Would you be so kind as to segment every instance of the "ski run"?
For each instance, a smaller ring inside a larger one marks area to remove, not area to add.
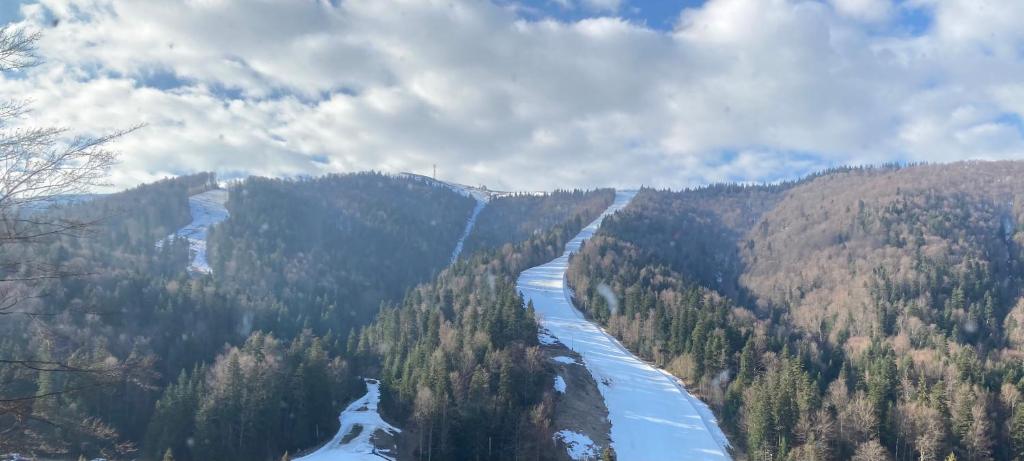
[[[191,260],[188,268],[191,272],[205,274],[213,273],[207,259],[207,238],[209,229],[214,225],[227,219],[229,214],[225,206],[228,198],[228,191],[224,189],[213,189],[208,191],[188,197],[189,206],[192,219],[191,223],[172,234],[167,238],[182,237],[187,238],[189,242]],[[162,245],[162,241],[157,243],[158,247]]]
[[[475,199],[476,203],[466,224],[462,234],[457,242],[449,261],[450,264],[455,262],[458,258],[462,251],[465,241],[471,233],[480,213],[490,200],[491,196],[485,192],[479,189],[456,185],[448,184],[454,190]]]
[[[349,461],[394,460],[394,455],[385,450],[375,448],[372,438],[376,432],[382,431],[392,435],[401,431],[397,428],[384,421],[378,411],[380,396],[380,383],[373,379],[366,379],[367,394],[350,404],[339,416],[340,428],[332,440],[311,454],[294,460],[295,461]]]
[[[616,192],[615,201],[604,213],[569,242],[562,256],[546,264],[523,271],[516,285],[526,301],[532,301],[539,320],[545,331],[543,341],[553,337],[580,355],[583,363],[596,381],[609,413],[612,445],[620,461],[654,461],[669,460],[712,461],[729,460],[728,443],[709,408],[690,394],[677,379],[634,356],[609,334],[585,318],[573,305],[565,277],[570,255],[579,250],[583,242],[594,234],[605,217],[619,210],[629,203],[635,193]],[[557,437],[565,442],[570,456],[578,460],[592,452],[582,448],[586,441],[572,435],[572,431],[563,431]]]
[[[650,461],[684,459],[698,461],[729,460],[726,440],[709,408],[687,392],[677,379],[635,357],[610,335],[586,319],[572,304],[570,291],[565,280],[569,257],[598,229],[604,217],[622,209],[632,198],[633,192],[618,192],[614,202],[604,213],[569,242],[562,256],[546,264],[523,271],[516,285],[526,301],[532,301],[543,329],[540,340],[545,344],[560,342],[581,355],[583,364],[594,377],[609,412],[612,445],[621,461],[639,460]],[[381,386],[377,380],[366,379],[367,394],[349,405],[339,416],[341,427],[332,440],[316,451],[295,461],[336,461],[392,459],[393,455],[376,449],[371,438],[378,431],[394,434],[400,431],[383,420],[377,410]],[[188,238],[192,257],[188,270],[199,273],[212,273],[206,257],[207,236],[209,228],[229,217],[225,205],[229,193],[223,189],[214,189],[188,198],[193,222],[171,235]],[[477,201],[451,257],[451,262],[456,260],[480,213],[495,193],[483,189],[435,181]],[[584,435],[568,430],[562,430],[555,434],[565,445],[571,459],[582,459],[596,456],[600,448]],[[559,376],[553,384],[558,392],[565,393],[565,381]],[[571,357],[556,357],[557,362],[576,363]]]

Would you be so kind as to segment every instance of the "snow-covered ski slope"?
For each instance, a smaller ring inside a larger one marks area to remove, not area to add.
[[[190,248],[191,260],[188,269],[194,272],[208,274],[212,272],[207,259],[207,237],[210,227],[228,218],[229,214],[225,206],[229,192],[225,189],[214,189],[189,197],[189,204],[192,222],[168,237],[184,237],[188,239]],[[158,245],[163,243],[158,241]]]
[[[666,372],[654,367],[634,356],[609,334],[587,320],[573,305],[565,277],[570,255],[579,250],[582,242],[593,235],[605,217],[621,209],[631,200],[635,192],[616,192],[615,201],[604,213],[567,244],[564,254],[551,262],[525,271],[519,277],[517,287],[527,301],[532,301],[542,325],[550,335],[581,355],[584,364],[595,380],[609,412],[612,445],[620,461],[659,461],[666,460],[711,461],[729,460],[727,441],[710,409],[702,402],[688,393],[679,381]]]
[[[454,189],[470,196],[477,201],[466,224],[464,230],[457,243],[450,258],[449,264],[454,263],[461,253],[464,246],[465,241],[471,233],[474,226],[480,213],[490,200],[491,196],[477,189],[466,188],[461,190],[456,186],[450,185]]]
[[[367,393],[362,397],[351,403],[339,416],[340,428],[332,440],[311,454],[293,461],[367,461],[394,460],[393,455],[383,450],[376,449],[370,437],[378,430],[393,434],[401,431],[384,421],[377,410],[380,398],[380,383],[376,380],[366,379]]]

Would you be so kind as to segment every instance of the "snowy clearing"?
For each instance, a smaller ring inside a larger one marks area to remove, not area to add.
[[[352,402],[339,416],[340,426],[339,430],[332,440],[316,451],[309,455],[293,460],[297,461],[378,461],[382,459],[394,460],[393,455],[383,450],[376,449],[372,442],[371,438],[376,431],[383,431],[393,435],[401,431],[383,420],[378,411],[378,406],[380,398],[380,382],[373,379],[366,379],[367,393],[362,397]],[[353,430],[358,431],[357,435],[346,442],[342,442]]]
[[[168,237],[186,237],[189,241],[191,260],[188,269],[193,272],[207,274],[212,272],[207,259],[207,240],[208,230],[214,225],[227,219],[229,214],[225,206],[229,192],[225,189],[214,189],[189,197],[189,204],[192,222]],[[163,243],[158,241],[158,247]]]
[[[554,381],[554,390],[558,393],[563,394],[566,392],[567,386],[565,381],[563,377],[559,375],[556,375]]]
[[[583,434],[567,430],[560,430],[554,436],[554,440],[561,440],[566,446],[569,456],[574,460],[594,459],[599,455],[597,446],[590,438]]]
[[[563,255],[549,263],[524,271],[518,279],[517,287],[527,301],[532,301],[541,324],[548,333],[581,355],[583,364],[594,377],[609,412],[612,445],[621,461],[639,460],[650,461],[668,460],[715,461],[731,459],[727,451],[728,443],[709,408],[687,392],[677,379],[635,357],[610,335],[584,317],[572,304],[565,278],[569,256],[579,249],[584,240],[590,238],[599,227],[604,217],[624,207],[635,194],[628,192],[617,192],[613,205],[569,242]]]
[[[577,364],[576,360],[570,357],[566,356],[557,356],[552,358],[553,361],[560,363],[569,365],[570,364]]]

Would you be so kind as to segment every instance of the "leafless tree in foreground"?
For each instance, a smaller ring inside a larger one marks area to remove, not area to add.
[[[58,214],[37,212],[59,197],[84,193],[104,184],[117,155],[105,146],[136,128],[96,137],[78,137],[68,140],[68,130],[64,128],[13,128],[13,122],[28,115],[28,101],[0,101],[0,323],[17,321],[31,326],[32,335],[45,335],[48,328],[31,305],[32,300],[39,297],[46,281],[84,274],[45,261],[33,253],[33,247],[53,242],[59,238],[84,236],[95,223]],[[47,443],[40,435],[49,428],[91,434],[99,438],[114,439],[117,434],[97,420],[65,421],[39,409],[48,407],[46,402],[63,395],[106,386],[113,386],[134,380],[141,369],[148,368],[148,359],[135,357],[124,360],[98,360],[94,357],[67,357],[4,356],[0,352],[0,452],[29,448]],[[39,64],[36,49],[39,33],[27,33],[6,25],[0,29],[0,72],[16,71]],[[52,381],[57,375],[87,378],[63,380],[74,384],[49,388],[43,385],[25,386],[24,376],[37,377],[36,382]],[[44,342],[50,339],[32,337]]]

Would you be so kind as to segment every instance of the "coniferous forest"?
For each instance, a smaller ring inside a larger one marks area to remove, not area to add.
[[[316,447],[337,431],[339,411],[365,391],[361,377],[381,375],[386,385],[388,416],[404,427],[433,429],[433,448],[410,444],[410,451],[441,453],[454,442],[455,428],[485,418],[495,424],[472,440],[504,434],[507,421],[524,423],[523,434],[490,442],[495,447],[539,450],[544,419],[531,414],[544,401],[539,388],[522,386],[539,378],[540,363],[524,361],[536,341],[536,325],[507,281],[522,263],[550,257],[565,240],[603,209],[612,196],[607,190],[515,198],[541,203],[555,199],[561,212],[538,225],[524,243],[472,255],[445,269],[474,202],[453,190],[399,177],[369,173],[294,180],[252,178],[228,185],[230,218],[214,227],[208,240],[212,276],[187,272],[189,249],[185,239],[166,237],[190,221],[188,197],[219,186],[210,173],[169,179],[114,194],[32,212],[90,223],[88,235],[60,235],[16,249],[48,265],[64,268],[66,274],[40,281],[5,281],[5,292],[26,292],[0,323],[0,357],[17,359],[0,363],[0,451],[60,458],[103,456],[114,459],[161,459],[168,453],[177,460],[239,460],[272,459]],[[448,376],[459,356],[448,357],[434,368],[424,367],[443,335],[450,354],[470,354],[469,371],[495,400],[495,405],[471,409],[452,407],[452,419],[433,425],[437,405],[455,401],[450,385],[434,384],[428,376]],[[405,328],[422,314],[421,336],[402,335],[400,342],[384,334],[397,324]],[[449,301],[447,309],[428,314],[442,291]],[[504,281],[493,287],[482,282],[494,277]],[[453,337],[467,345],[449,344]]]
[[[0,461],[1024,461],[1024,0],[0,0]]]
[[[446,187],[401,177],[366,173],[293,180],[254,178],[222,186],[211,173],[168,179],[118,193],[28,210],[35,215],[90,223],[88,235],[53,234],[44,241],[7,248],[66,273],[42,280],[4,281],[5,295],[19,302],[4,311],[0,356],[17,358],[0,363],[0,420],[7,428],[0,449],[51,457],[104,456],[114,459],[275,459],[313,449],[336,432],[338,411],[365,392],[362,377],[382,380],[382,415],[404,429],[397,441],[400,459],[562,459],[551,435],[559,396],[550,386],[554,373],[538,342],[538,319],[514,288],[518,273],[559,256],[566,242],[612,202],[610,189],[495,198],[480,215],[465,254],[449,266],[450,253],[473,206],[472,200]],[[1017,406],[1024,384],[1020,238],[1023,165],[1016,162],[836,169],[788,183],[769,185],[716,185],[681,191],[644,189],[571,258],[568,279],[580,308],[639,356],[677,375],[714,410],[739,459],[1011,460],[1024,455],[1024,413]],[[229,219],[214,227],[208,240],[212,275],[188,272],[189,242],[167,236],[190,221],[189,196],[227,186]]]
[[[572,261],[569,276],[580,306],[636,353],[679,376],[713,408],[737,449],[753,460],[776,459],[1014,460],[1024,457],[1024,410],[1017,408],[1024,385],[1020,349],[1024,319],[1021,287],[1022,167],[1019,162],[837,169],[794,182],[765,186],[716,185],[678,192],[643,189],[628,209],[612,217]]]

